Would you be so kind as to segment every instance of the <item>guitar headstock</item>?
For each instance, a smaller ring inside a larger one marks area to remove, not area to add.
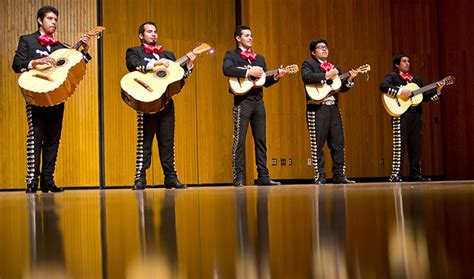
[[[203,43],[201,44],[192,50],[192,51],[195,55],[199,55],[207,53],[211,53],[210,54],[214,53],[214,49],[209,45],[205,43]]]
[[[298,72],[299,70],[298,65],[294,64],[290,65],[289,65],[284,68],[284,71],[288,74],[293,74]]]
[[[440,82],[446,84],[444,85],[449,85],[454,84],[455,80],[455,77],[451,75],[449,76],[448,76],[442,79]]]
[[[365,65],[360,66],[356,71],[360,73],[366,73],[371,70],[371,66],[369,64],[365,64]]]
[[[102,26],[97,26],[95,27],[86,33],[87,35],[92,36],[98,36],[100,38],[103,32],[104,32],[106,28]]]

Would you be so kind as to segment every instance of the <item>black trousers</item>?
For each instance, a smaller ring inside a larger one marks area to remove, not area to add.
[[[234,122],[233,149],[232,156],[233,178],[234,182],[240,180],[244,180],[245,150],[245,141],[249,123],[251,126],[255,145],[256,163],[257,165],[258,179],[264,179],[269,177],[269,172],[267,166],[266,128],[266,114],[263,99],[259,96],[247,96],[244,98],[234,100],[233,115]]]
[[[135,180],[142,178],[144,179],[146,171],[151,166],[152,147],[153,139],[156,135],[160,160],[165,178],[165,182],[171,182],[177,179],[177,172],[175,168],[174,140],[175,124],[175,110],[173,100],[170,100],[163,110],[154,114],[150,114],[138,113],[137,116],[137,137],[136,160],[136,175]]]
[[[324,164],[324,158],[323,147],[326,141],[331,152],[333,163],[332,169],[334,177],[339,176],[345,176],[344,137],[343,127],[341,114],[338,105],[319,105],[307,104],[307,123],[310,136],[311,149],[312,153],[312,164],[314,168],[315,181],[321,177],[325,177]]]
[[[49,184],[54,182],[54,173],[61,134],[64,109],[64,104],[61,104],[49,107],[40,107],[27,104],[26,107],[28,126],[29,128],[27,136],[27,169],[26,184],[37,183],[39,175],[41,178],[41,183]],[[40,170],[40,163],[41,165],[41,173]]]
[[[421,175],[421,148],[422,126],[422,113],[419,111],[410,109],[401,116],[392,118],[393,140],[393,154],[392,173],[391,177],[401,176],[405,148],[407,148],[409,161],[410,171],[409,175],[414,176]]]

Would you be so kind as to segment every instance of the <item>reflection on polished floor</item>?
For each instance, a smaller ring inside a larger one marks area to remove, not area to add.
[[[327,278],[474,278],[474,181],[469,181],[423,183],[377,183],[342,186],[287,185],[278,187],[205,187],[182,190],[149,189],[145,191],[117,190],[72,190],[57,194],[26,194],[22,192],[0,192],[0,278],[64,278]]]

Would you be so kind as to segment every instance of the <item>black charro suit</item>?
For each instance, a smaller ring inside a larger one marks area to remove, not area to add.
[[[244,164],[245,140],[249,122],[252,127],[252,131],[255,145],[256,161],[259,181],[266,181],[270,179],[267,164],[266,131],[266,114],[263,99],[263,88],[253,88],[247,94],[240,96],[234,96],[233,118],[234,120],[234,137],[232,157],[233,177],[234,183],[244,181]],[[267,70],[264,57],[258,54],[255,61],[244,60],[241,56],[242,49],[237,48],[234,50],[228,50],[224,58],[223,67],[223,74],[228,77],[234,77],[245,78],[247,70],[238,67],[248,68],[250,66],[261,66],[265,72]],[[269,87],[277,82],[273,76],[266,77],[265,87]]]
[[[146,184],[146,171],[150,166],[151,162],[152,146],[153,139],[156,134],[158,143],[159,155],[165,178],[165,186],[178,181],[177,172],[175,166],[174,141],[175,123],[175,110],[173,101],[171,98],[167,105],[159,112],[151,114],[137,112],[137,125],[138,129],[137,134],[136,169],[135,184],[140,183],[144,187]],[[159,60],[151,53],[146,53],[143,46],[128,48],[126,52],[126,64],[127,68],[130,72],[135,71],[147,72],[146,66],[152,60]],[[173,53],[169,51],[164,50],[158,54],[159,59],[164,58],[173,61],[177,60]],[[191,74],[192,70],[188,70],[186,66],[183,66],[185,73],[185,78]]]
[[[340,179],[345,178],[344,136],[342,118],[338,104],[339,92],[334,95],[334,101],[319,104],[315,104],[308,102],[307,107],[307,123],[310,136],[311,149],[312,153],[312,163],[314,170],[314,175],[316,183],[324,183],[325,179],[324,159],[323,147],[327,139],[333,161],[332,171],[334,178]],[[311,59],[303,62],[301,73],[304,84],[324,84],[329,81],[325,78],[326,72],[320,68],[321,62],[317,59]],[[354,85],[346,79],[342,81],[342,86],[340,92],[346,92]],[[342,73],[340,69],[336,67],[340,76]],[[307,101],[310,101],[308,94],[306,94]]]
[[[393,143],[393,148],[392,173],[389,181],[401,181],[401,176],[405,146],[407,146],[408,152],[410,171],[409,175],[413,178],[421,177],[421,147],[422,125],[422,104],[414,107],[410,107],[404,114],[398,117],[392,117]],[[398,72],[393,71],[387,74],[380,85],[380,90],[395,97],[400,87],[409,84],[406,80],[402,79]],[[441,93],[433,92],[425,92],[423,96],[423,101],[438,100]],[[410,82],[417,84],[420,88],[424,86],[421,78],[417,76],[413,76],[413,80]]]
[[[41,184],[50,185],[54,183],[54,172],[61,133],[64,108],[64,102],[58,105],[47,107],[42,107],[26,104],[27,118],[29,130],[27,137],[27,168],[26,185],[38,185],[38,176],[41,176]],[[13,70],[17,73],[21,73],[28,70],[29,63],[33,60],[48,56],[56,50],[67,47],[60,42],[49,47],[40,45],[38,37],[42,34],[38,31],[31,34],[21,36],[17,48],[12,65]],[[88,53],[83,56],[86,62],[92,59]],[[42,160],[42,168],[40,174],[40,163]],[[42,159],[40,160],[41,153],[42,151]]]

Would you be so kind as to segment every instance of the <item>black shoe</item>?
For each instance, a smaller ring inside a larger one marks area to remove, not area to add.
[[[402,178],[399,176],[391,176],[389,179],[390,182],[403,182]]]
[[[26,189],[25,193],[36,193],[37,191],[38,185],[39,184],[34,182],[26,185]]]
[[[237,179],[239,180],[235,180],[233,183],[234,186],[237,187],[242,187],[244,186],[244,182],[243,179]]]
[[[417,176],[410,176],[410,179],[413,181],[419,181],[421,182],[426,181],[424,182],[428,181],[431,181],[431,179],[426,177],[424,177],[420,175],[415,175]]]
[[[345,176],[335,176],[333,179],[333,184],[354,184],[355,182],[355,181],[347,179],[347,177]]]
[[[132,188],[132,190],[144,190],[146,186],[146,180],[144,179],[138,179],[137,181],[136,179]]]
[[[282,185],[280,184],[282,183],[278,182],[272,180],[268,177],[269,178],[259,179],[257,181],[257,185],[260,186],[275,186]]]
[[[64,190],[65,189],[61,187],[57,187],[54,182],[52,182],[47,184],[45,183],[40,183],[40,188],[43,193],[54,192],[63,192]]]
[[[186,189],[188,185],[180,183],[180,181],[176,179],[170,182],[165,182],[164,187],[167,189],[175,188],[178,189]]]
[[[315,184],[326,184],[326,180],[324,176],[319,176],[318,179],[315,180]]]

